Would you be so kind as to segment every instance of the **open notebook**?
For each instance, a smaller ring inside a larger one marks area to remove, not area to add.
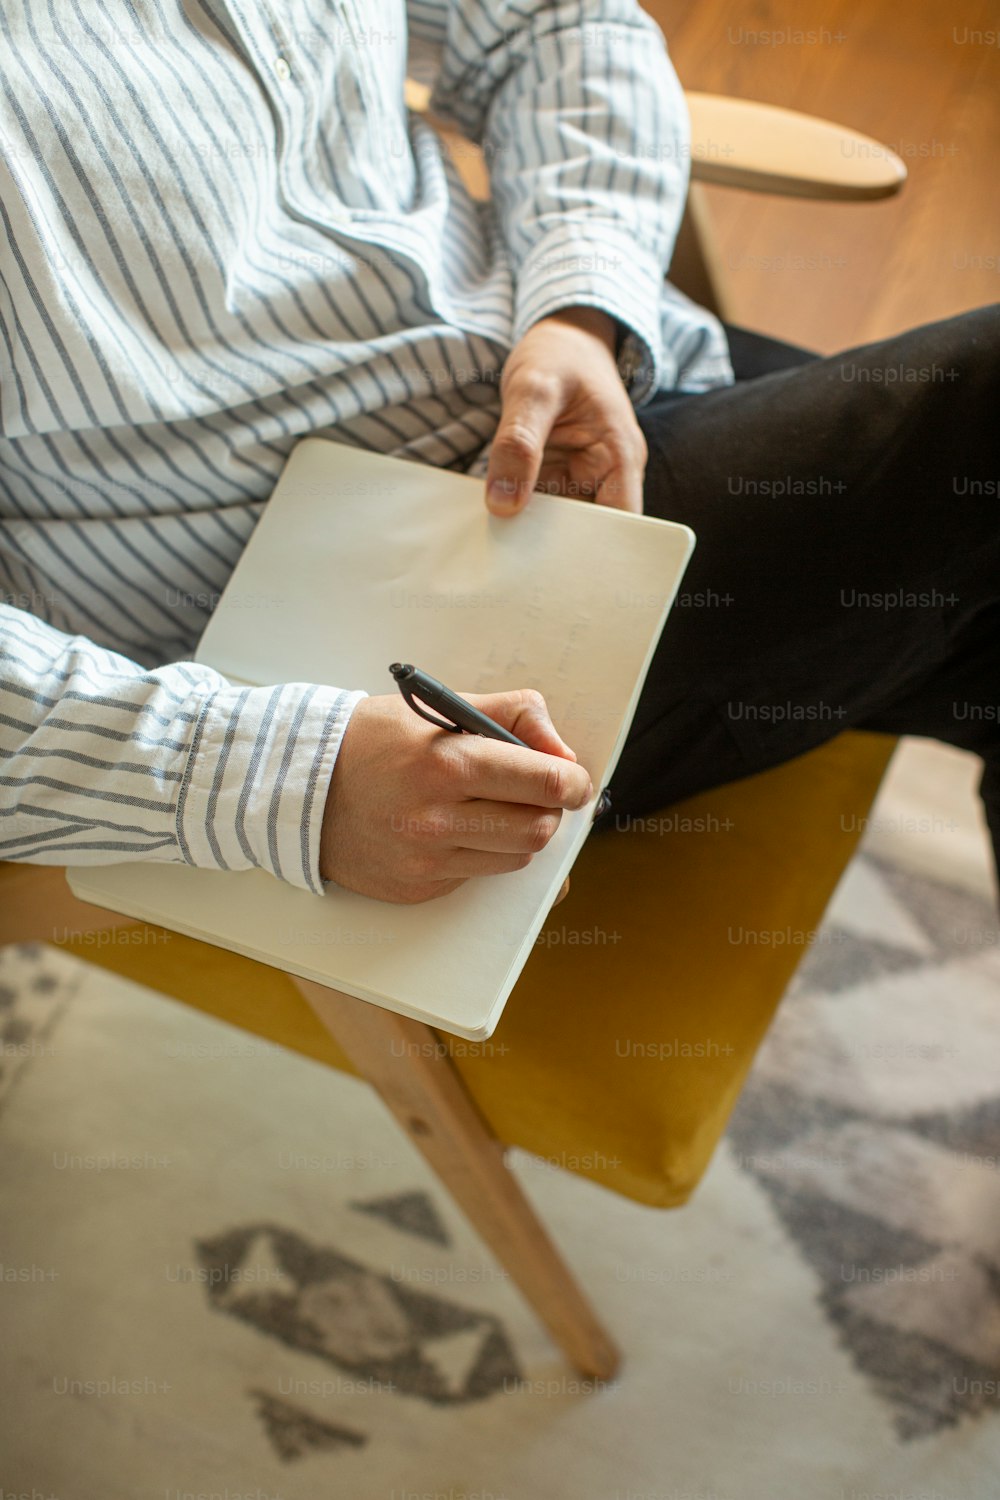
[[[683,526],[538,493],[519,516],[504,521],[487,513],[480,480],[311,438],[296,447],[199,645],[196,659],[245,684],[312,680],[379,694],[396,692],[387,664],[409,660],[462,693],[534,687],[543,692],[557,728],[591,774],[596,796],[617,763],[655,645],[694,544],[693,534]],[[221,872],[145,862],[72,869],[69,884],[80,898],[230,949],[469,1038],[488,1038],[592,823],[593,806],[564,816],[550,844],[521,872],[470,880],[447,896],[416,906],[393,906],[330,885],[322,898],[262,872]],[[267,608],[244,608],[247,598],[267,601]]]

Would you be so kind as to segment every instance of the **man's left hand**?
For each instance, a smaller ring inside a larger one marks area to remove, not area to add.
[[[487,480],[487,506],[496,515],[510,516],[523,508],[534,489],[590,500],[615,508],[641,513],[647,447],[615,361],[615,320],[598,309],[576,306],[537,321],[523,336],[507,357],[501,382],[501,418],[491,448]]]

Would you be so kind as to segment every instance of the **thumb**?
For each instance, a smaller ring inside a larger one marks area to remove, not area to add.
[[[496,515],[511,515],[523,508],[532,493],[540,471],[545,445],[558,411],[558,397],[553,382],[542,395],[537,389],[531,390],[515,384],[505,397],[500,421],[491,447],[486,486],[487,507]]]

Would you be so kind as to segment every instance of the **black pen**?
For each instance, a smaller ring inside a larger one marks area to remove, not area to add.
[[[533,748],[440,682],[409,663],[395,662],[388,667],[406,702],[418,715],[438,727],[454,733],[471,733],[529,749]],[[611,800],[606,788],[601,793],[594,811],[594,819],[610,809]],[[447,718],[438,718],[427,709],[433,709]]]

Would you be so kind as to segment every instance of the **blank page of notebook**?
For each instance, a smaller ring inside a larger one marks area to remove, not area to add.
[[[408,660],[462,694],[532,687],[542,691],[556,727],[591,774],[596,794],[609,780],[628,731],[646,672],[692,548],[694,535],[682,526],[561,497],[535,494],[521,514],[504,520],[486,512],[482,481],[319,439],[307,439],[295,449],[198,647],[197,659],[242,682],[313,681],[380,694],[396,693],[388,663]],[[227,872],[151,863],[73,869],[70,883],[81,898],[204,939],[472,1039],[489,1037],[591,825],[594,805],[563,816],[558,832],[524,870],[470,880],[445,897],[410,907],[378,901],[330,884],[322,898],[257,871]]]

